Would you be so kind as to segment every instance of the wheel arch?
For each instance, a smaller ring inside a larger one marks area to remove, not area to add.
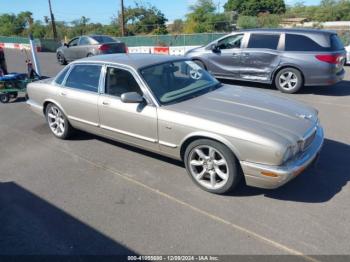
[[[207,132],[195,132],[185,137],[180,144],[180,156],[181,160],[184,160],[185,151],[189,144],[196,140],[201,139],[207,139],[215,141],[222,144],[226,146],[230,149],[237,159],[238,160],[240,160],[240,155],[238,150],[237,149],[230,141],[223,137],[219,135]]]
[[[45,117],[46,115],[46,109],[49,104],[53,104],[58,107],[67,118],[68,118],[68,116],[65,111],[60,104],[56,101],[52,99],[48,99],[44,101],[43,106],[43,113]]]
[[[193,62],[198,61],[202,63],[204,66],[206,71],[207,70],[208,70],[207,64],[203,61],[203,59],[196,57],[194,57],[190,59],[193,61]]]

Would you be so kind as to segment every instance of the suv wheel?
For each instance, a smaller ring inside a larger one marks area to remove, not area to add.
[[[241,176],[236,158],[230,149],[218,142],[206,139],[200,139],[193,142],[186,148],[184,160],[187,171],[194,182],[201,188],[206,191],[217,194],[223,194],[232,191],[238,184],[240,182]]]
[[[63,113],[57,106],[53,104],[49,104],[46,109],[46,118],[51,131],[56,137],[62,139],[66,139],[70,136],[72,132],[72,128],[68,121],[66,117]]]
[[[285,68],[278,72],[278,73],[275,78],[275,84],[276,86],[281,92],[286,93],[292,94],[298,92],[303,85],[303,79],[301,74],[299,70],[292,68]]]

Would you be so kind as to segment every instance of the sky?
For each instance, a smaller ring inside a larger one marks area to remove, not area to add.
[[[69,22],[84,16],[89,17],[91,22],[99,22],[105,24],[110,23],[112,17],[116,15],[120,9],[120,5],[119,0],[51,0],[54,13],[56,20]],[[48,16],[48,0],[0,0],[0,13],[14,13],[16,14],[22,11],[32,11],[35,20],[43,20],[43,16]],[[172,21],[178,18],[183,18],[188,11],[190,5],[196,2],[196,0],[142,0],[142,2],[154,5],[165,14],[169,21]],[[321,0],[304,0],[303,2],[308,5],[318,4]],[[223,6],[226,0],[213,0],[220,8],[223,12]],[[124,6],[134,6],[135,0],[124,0]],[[287,4],[293,4],[301,1],[297,0],[285,0]]]

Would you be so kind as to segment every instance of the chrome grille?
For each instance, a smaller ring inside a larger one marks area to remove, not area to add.
[[[308,148],[312,143],[315,138],[317,130],[318,129],[314,129],[312,133],[308,136],[304,138],[303,147],[302,151],[303,150],[304,151],[308,149]]]

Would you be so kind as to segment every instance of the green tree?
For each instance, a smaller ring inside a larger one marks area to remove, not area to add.
[[[216,6],[212,0],[198,0],[194,5],[190,6],[190,12],[186,16],[186,21],[184,29],[185,33],[201,33],[219,31],[227,31],[229,27],[230,23],[230,19],[228,14],[218,14],[216,11]]]
[[[182,19],[178,19],[174,20],[174,21],[169,28],[170,32],[173,33],[182,33],[184,30],[184,23]]]
[[[166,24],[167,20],[168,21],[164,14],[158,9],[154,6],[149,4],[137,3],[135,7],[127,7],[124,13],[127,32],[129,35],[140,34],[168,34]],[[117,22],[121,21],[120,14],[119,16]]]
[[[229,12],[230,11],[235,11],[239,13],[240,15],[251,16],[255,16],[259,14],[260,13],[281,14],[285,13],[286,9],[285,3],[284,0],[228,0],[228,2],[224,5],[225,11]]]

